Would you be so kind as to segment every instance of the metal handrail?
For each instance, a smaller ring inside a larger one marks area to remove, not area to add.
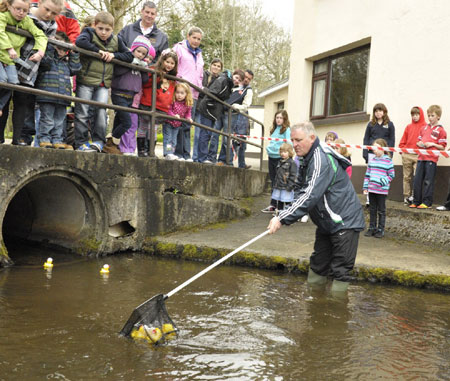
[[[210,97],[221,104],[226,107],[228,114],[228,121],[227,132],[223,132],[196,122],[159,113],[156,110],[156,96],[157,74],[153,69],[135,65],[115,59],[111,59],[110,63],[116,64],[137,70],[152,73],[152,107],[151,111],[147,111],[99,102],[87,100],[75,97],[51,93],[43,90],[0,82],[0,87],[8,88],[12,90],[31,93],[37,95],[42,95],[74,102],[88,104],[94,106],[116,110],[151,116],[150,151],[150,156],[154,156],[155,138],[154,130],[156,118],[160,116],[166,119],[177,120],[188,123],[218,134],[227,137],[226,157],[226,161],[229,162],[230,147],[233,139],[256,147],[260,148],[260,170],[262,170],[262,166],[264,147],[264,139],[260,145],[241,138],[234,136],[231,131],[231,112],[240,114],[260,125],[262,129],[262,136],[264,136],[264,124],[256,119],[245,113],[232,109],[231,105],[221,100],[212,94],[206,89],[200,88],[185,79],[166,74],[165,77],[180,82],[184,82],[196,90]],[[101,54],[80,48],[75,45],[49,38],[48,42],[52,44],[68,50],[72,50],[91,57],[101,60]],[[18,29],[6,24],[6,30],[29,38],[34,38],[29,32],[22,29]]]

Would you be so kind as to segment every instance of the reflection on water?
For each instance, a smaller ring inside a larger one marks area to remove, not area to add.
[[[58,253],[42,253],[38,263],[43,263],[48,255],[53,257],[55,265],[50,273],[37,264],[0,270],[0,380],[39,380],[46,379],[69,380],[144,380],[221,380],[228,379],[251,380],[348,380],[393,379],[450,380],[450,304],[448,295],[416,290],[359,284],[350,286],[347,298],[338,298],[330,294],[328,288],[310,289],[303,278],[283,274],[222,266],[211,271],[166,301],[169,313],[180,329],[179,338],[162,347],[154,348],[118,337],[118,333],[134,308],[152,295],[168,292],[207,266],[202,264],[155,259],[139,255],[127,255],[88,260],[58,256]],[[103,277],[99,272],[105,262],[111,266],[109,277]]]

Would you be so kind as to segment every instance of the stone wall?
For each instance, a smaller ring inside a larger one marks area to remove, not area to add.
[[[247,211],[241,200],[263,193],[267,183],[267,173],[231,168],[149,158],[52,150],[0,145],[0,219],[2,227],[0,231],[0,245],[3,261],[8,263],[7,240],[11,238],[28,240],[58,245],[83,254],[102,254],[131,249],[138,250],[149,237],[185,228],[243,217]]]

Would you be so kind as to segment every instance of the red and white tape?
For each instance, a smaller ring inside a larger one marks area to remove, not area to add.
[[[450,157],[449,151],[434,150],[409,148],[387,147],[382,147],[366,145],[357,145],[334,143],[327,143],[331,146],[352,148],[359,149],[367,149],[375,151],[376,150],[381,149],[387,152],[391,152],[408,153],[414,154],[433,155],[438,156],[440,155],[446,158]],[[239,137],[244,137],[250,139],[256,139],[272,141],[278,141],[291,142],[291,139],[285,139],[264,137],[241,135],[234,134],[234,136]]]

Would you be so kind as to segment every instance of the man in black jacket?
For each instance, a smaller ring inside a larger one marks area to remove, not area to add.
[[[358,246],[359,234],[365,227],[365,223],[362,208],[353,186],[345,170],[351,163],[334,150],[320,143],[314,127],[311,121],[291,126],[291,137],[296,155],[303,158],[299,171],[294,201],[290,207],[271,220],[268,228],[273,235],[283,225],[290,225],[309,213],[311,219],[317,227],[314,251],[310,258],[310,267],[308,277],[308,283],[325,283],[328,275],[333,278],[332,291],[346,291],[349,281],[353,278],[349,275],[354,266]]]
[[[155,21],[157,14],[157,9],[155,3],[152,1],[147,1],[143,3],[141,14],[141,19],[131,24],[126,25],[118,34],[118,35],[129,48],[137,36],[143,35],[149,39],[156,52],[153,63],[157,61],[162,51],[168,48],[168,35],[161,30],[157,28]]]

